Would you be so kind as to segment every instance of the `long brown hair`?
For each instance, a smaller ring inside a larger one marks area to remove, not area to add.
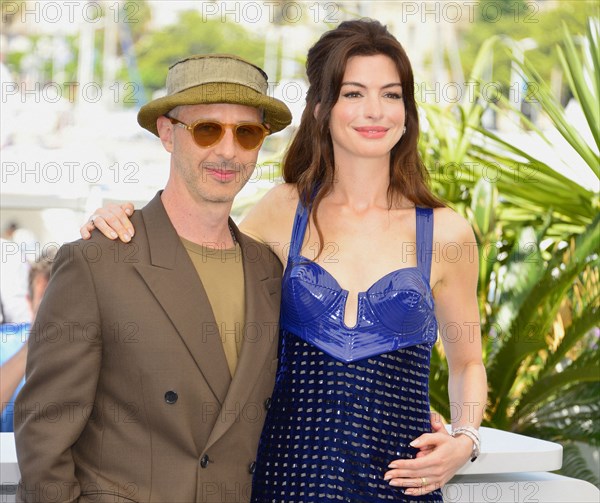
[[[410,62],[402,46],[386,27],[376,20],[363,19],[343,22],[336,28],[325,33],[308,52],[306,67],[309,84],[305,107],[299,128],[284,158],[283,175],[285,182],[296,183],[301,200],[305,205],[312,204],[313,216],[321,244],[324,240],[316,217],[318,207],[323,198],[331,191],[335,177],[333,147],[329,129],[331,111],[338,99],[347,62],[352,56],[368,56],[382,54],[388,56],[395,64],[402,84],[406,118],[406,131],[391,151],[390,162],[390,183],[388,189],[388,200],[390,209],[396,196],[402,195],[417,205],[431,208],[445,206],[428,188],[428,173],[418,153],[419,121],[414,95],[414,78]]]

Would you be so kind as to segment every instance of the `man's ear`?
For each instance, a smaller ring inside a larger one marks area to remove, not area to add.
[[[164,147],[167,152],[172,153],[173,149],[173,134],[174,126],[168,118],[164,116],[159,116],[156,123],[160,139]]]

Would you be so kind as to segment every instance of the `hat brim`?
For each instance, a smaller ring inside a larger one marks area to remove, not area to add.
[[[231,83],[210,83],[189,88],[178,93],[158,98],[141,107],[137,117],[138,123],[144,128],[158,136],[158,132],[156,122],[159,117],[166,114],[177,106],[188,105],[225,103],[232,104],[237,104],[260,108],[264,111],[264,122],[269,124],[271,133],[279,132],[291,123],[292,116],[288,107],[281,101],[260,93],[253,89],[239,84]]]

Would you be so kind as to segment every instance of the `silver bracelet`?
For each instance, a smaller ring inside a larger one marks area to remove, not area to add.
[[[452,438],[462,434],[470,438],[473,442],[473,449],[471,455],[471,462],[474,462],[480,454],[481,450],[481,441],[480,436],[478,430],[470,426],[462,426],[452,430],[451,434]]]

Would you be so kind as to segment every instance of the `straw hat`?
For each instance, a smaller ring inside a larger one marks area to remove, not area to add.
[[[167,76],[167,95],[149,102],[140,109],[137,118],[141,126],[158,136],[156,120],[178,106],[187,105],[224,103],[237,104],[260,108],[264,111],[264,122],[269,124],[272,132],[280,131],[290,124],[292,115],[285,103],[267,95],[267,75],[262,69],[236,56],[225,54],[211,54],[190,56],[175,63],[169,68]]]

